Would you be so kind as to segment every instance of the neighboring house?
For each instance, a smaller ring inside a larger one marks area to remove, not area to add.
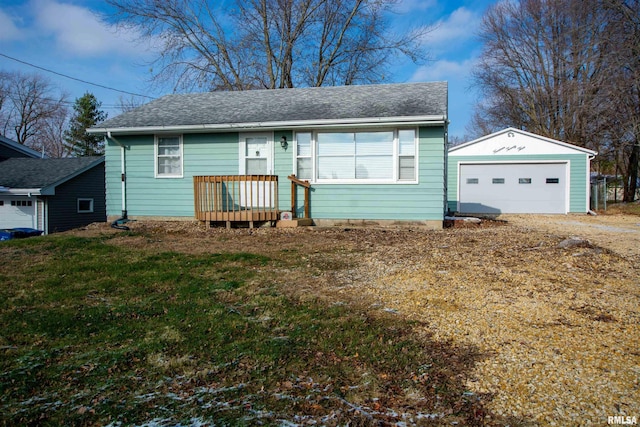
[[[24,158],[11,158],[0,163],[0,229],[19,228],[32,228],[42,230],[46,233],[58,232],[86,225],[93,222],[106,222],[104,157],[82,157],[77,158],[42,159]]]
[[[90,133],[106,135],[106,161],[107,215],[114,220],[124,213],[132,218],[191,219],[195,217],[213,222],[243,220],[251,221],[272,220],[292,208],[292,194],[298,199],[293,212],[294,216],[303,216],[303,186],[291,190],[290,174],[309,182],[308,212],[316,223],[354,220],[383,221],[412,221],[441,229],[445,210],[445,188],[444,177],[447,124],[447,82],[422,83],[200,93],[166,96],[88,129]]]
[[[31,158],[38,158],[42,157],[41,153],[31,149],[19,143],[0,135],[0,162],[10,158],[22,157]]]
[[[589,211],[590,177],[590,161],[597,153],[587,149],[513,128],[508,128],[467,143],[448,149],[448,205],[452,212],[480,214],[523,213],[585,213]]]

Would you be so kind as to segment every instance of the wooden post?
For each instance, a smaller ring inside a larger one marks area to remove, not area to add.
[[[294,181],[291,181],[291,204],[292,218],[297,218],[295,206],[296,208],[296,185]],[[295,179],[295,175],[291,175],[294,177]]]
[[[304,214],[305,218],[310,218],[309,203],[310,187],[305,185],[304,190],[305,194],[304,203]]]

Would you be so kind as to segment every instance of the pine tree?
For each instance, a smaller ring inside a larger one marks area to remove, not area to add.
[[[70,121],[69,129],[65,131],[65,140],[67,149],[72,156],[92,156],[104,154],[104,146],[103,137],[96,135],[91,135],[86,132],[87,129],[106,119],[107,115],[104,111],[100,110],[101,104],[93,94],[87,92],[81,98],[77,98],[74,105],[74,114]]]

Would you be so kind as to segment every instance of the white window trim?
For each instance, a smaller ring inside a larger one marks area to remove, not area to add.
[[[375,128],[376,131],[392,131],[394,135],[393,150],[393,179],[318,179],[317,134],[335,132],[341,133],[348,132],[371,132],[375,130],[369,128],[344,128],[332,130],[326,129],[320,130],[302,130],[295,133],[293,143],[294,147],[293,154],[293,170],[297,177],[297,161],[298,157],[297,148],[297,133],[311,133],[311,149],[312,177],[309,181],[314,184],[331,185],[343,185],[347,184],[362,185],[378,185],[382,184],[386,185],[390,184],[394,185],[419,184],[419,131],[418,127],[397,127],[395,128]],[[413,180],[399,180],[399,130],[414,130],[415,134],[414,145],[415,149],[414,156],[415,166],[415,174]]]
[[[315,135],[314,131],[310,130],[296,132],[293,136],[293,142],[292,140],[293,149],[293,171],[297,178],[305,180],[309,180],[309,182],[315,182],[316,170],[316,152]],[[311,162],[311,178],[300,177],[298,170],[298,159],[300,158],[298,152],[298,144],[297,135],[300,134],[311,134],[310,151],[310,156],[306,156],[302,158],[309,158]]]
[[[156,134],[154,137],[154,174],[155,178],[163,179],[167,179],[184,178],[184,164],[183,135],[171,134],[163,135],[165,134]],[[158,174],[158,150],[159,138],[170,138],[172,137],[176,137],[179,139],[180,161],[180,174]]]
[[[93,213],[94,211],[94,199],[92,198],[78,198],[77,201],[77,213]],[[88,210],[81,210],[80,207],[80,202],[82,202],[83,201],[89,201],[90,203],[90,209]]]

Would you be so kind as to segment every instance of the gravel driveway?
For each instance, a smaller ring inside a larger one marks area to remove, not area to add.
[[[430,231],[405,228],[341,228],[209,230],[193,224],[157,224],[131,223],[140,235],[114,237],[109,243],[186,252],[250,251],[282,260],[275,279],[267,274],[264,279],[292,285],[282,287],[302,300],[324,298],[333,303],[354,305],[373,315],[378,313],[416,321],[415,336],[451,344],[461,349],[461,354],[478,354],[472,370],[458,372],[471,398],[480,399],[489,411],[485,425],[538,426],[606,426],[610,416],[640,416],[640,257],[640,217],[624,215],[510,215],[497,218],[504,221],[476,227]],[[563,248],[561,241],[574,236],[590,241],[584,244]],[[286,267],[295,253],[305,264]],[[89,233],[115,233],[102,225]]]
[[[616,215],[502,215],[497,219],[505,220],[509,223],[517,226],[534,229],[563,236],[574,236],[589,240],[591,244],[608,249],[624,257],[640,259],[640,216],[622,215]]]

